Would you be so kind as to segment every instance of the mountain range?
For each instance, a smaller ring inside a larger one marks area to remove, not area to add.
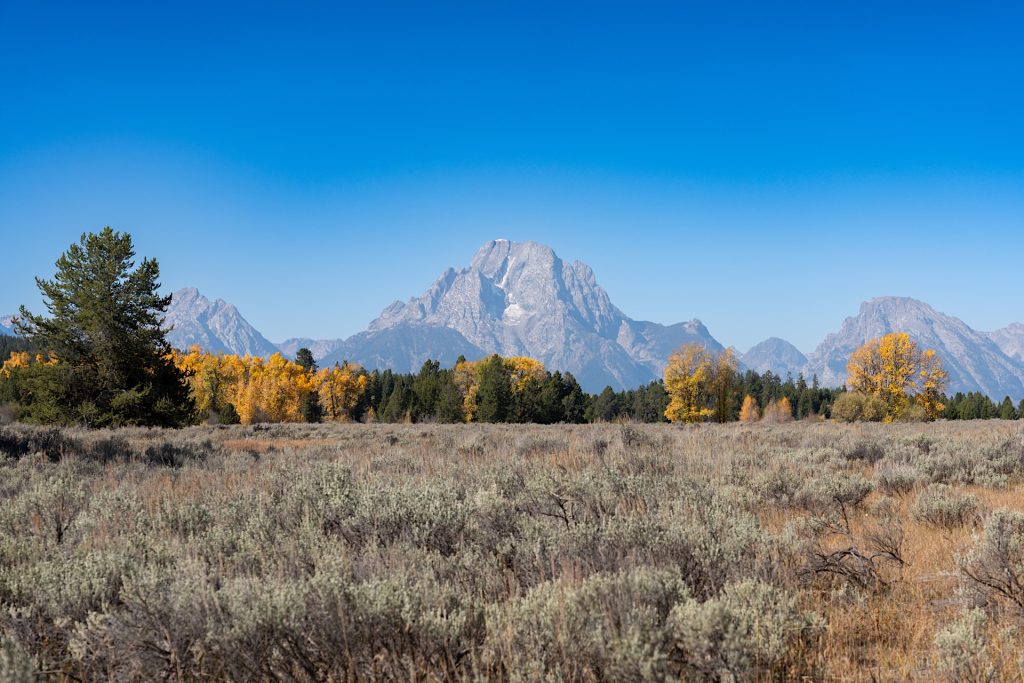
[[[0,335],[7,335],[12,336],[16,334],[13,328],[13,324],[14,314],[0,316]]]
[[[275,345],[248,323],[235,306],[220,299],[210,300],[191,287],[175,291],[166,318],[171,343],[180,349],[196,344],[210,351],[265,356],[279,351],[292,358],[300,347],[308,347],[321,366],[348,360],[366,367],[408,372],[417,370],[427,358],[451,366],[460,355],[472,359],[493,353],[529,356],[541,360],[550,369],[572,372],[587,391],[596,392],[607,386],[630,389],[658,378],[669,354],[684,343],[697,342],[718,353],[725,349],[698,319],[668,325],[632,319],[612,304],[590,267],[580,261],[564,262],[551,248],[537,243],[496,240],[483,245],[467,267],[446,270],[421,296],[388,305],[366,330],[345,339],[292,338]],[[936,349],[949,375],[948,391],[979,391],[997,399],[1007,394],[1016,400],[1024,396],[1024,324],[1015,323],[994,332],[980,332],[918,300],[904,297],[880,297],[863,303],[858,313],[846,319],[837,332],[829,335],[808,355],[783,339],[769,338],[738,357],[743,367],[785,375],[815,377],[826,387],[844,384],[849,354],[867,340],[895,331],[905,331],[923,347]],[[0,318],[0,334],[9,332],[9,319]]]

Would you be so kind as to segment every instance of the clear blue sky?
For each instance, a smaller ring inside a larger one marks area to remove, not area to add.
[[[534,239],[590,264],[616,304],[631,316],[666,323],[700,317],[720,341],[744,349],[769,335],[786,337],[807,351],[869,296],[913,295],[984,330],[1024,319],[1024,4],[1011,2],[605,3],[500,2],[222,3],[56,3],[45,0],[0,0],[0,313],[40,302],[31,277],[52,274],[54,260],[81,232],[109,225],[133,233],[140,253],[159,258],[166,290],[188,285],[233,302],[268,338],[345,336],[361,330],[389,302],[420,294],[448,265],[463,265],[488,238]]]

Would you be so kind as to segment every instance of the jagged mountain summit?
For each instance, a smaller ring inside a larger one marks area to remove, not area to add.
[[[795,377],[804,370],[808,358],[791,343],[777,337],[771,337],[759,343],[740,356],[739,361],[747,368],[762,374],[769,370],[783,378],[789,375]]]
[[[1024,397],[1024,363],[1008,356],[987,334],[973,330],[960,319],[939,312],[924,302],[905,297],[879,297],[863,303],[858,314],[845,320],[837,333],[830,334],[809,357],[804,373],[808,378],[815,373],[824,386],[841,386],[846,380],[846,367],[851,353],[866,341],[896,331],[907,332],[921,347],[935,349],[949,375],[947,392],[979,391],[997,399],[1003,396]]]
[[[988,334],[988,336],[1000,349],[1006,355],[1019,361],[1024,362],[1024,323],[1014,323],[1006,327]]]
[[[0,335],[15,336],[16,334],[13,321],[16,316],[13,314],[0,316]]]
[[[220,299],[212,301],[204,296],[195,288],[183,288],[173,293],[171,302],[165,318],[165,326],[172,329],[167,336],[169,342],[176,348],[186,349],[195,344],[208,351],[263,356],[268,356],[278,351],[277,347],[266,339],[250,324],[243,318],[235,306]]]
[[[530,356],[539,359],[549,368],[572,372],[586,389],[596,392],[608,384],[616,388],[634,387],[657,378],[669,353],[685,342],[698,341],[719,352],[724,349],[698,320],[668,326],[631,319],[613,305],[605,291],[597,283],[593,271],[583,262],[564,263],[550,247],[536,243],[495,240],[483,245],[467,268],[446,270],[422,296],[388,306],[366,332],[351,339],[333,355],[343,354],[366,365],[376,365],[384,357],[366,357],[384,338],[391,349],[387,355],[396,369],[412,369],[424,357],[437,358],[461,340],[450,333],[454,332],[465,341],[463,355],[487,353]]]

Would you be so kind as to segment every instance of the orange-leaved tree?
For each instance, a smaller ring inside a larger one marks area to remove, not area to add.
[[[757,402],[753,397],[748,394],[744,397],[740,412],[739,418],[741,422],[755,422],[760,419],[759,410]]]

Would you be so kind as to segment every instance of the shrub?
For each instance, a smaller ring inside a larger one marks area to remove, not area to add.
[[[978,608],[966,613],[956,621],[937,633],[934,642],[937,653],[937,666],[952,681],[968,683],[980,683],[996,680],[996,672],[989,653],[985,629],[986,625],[986,614]]]
[[[823,512],[827,510],[833,510],[837,506],[845,508],[850,507],[859,507],[867,497],[874,489],[874,484],[860,475],[829,472],[818,478],[813,478],[806,482],[796,494],[796,499],[799,504],[806,509],[813,512]]]
[[[7,683],[32,683],[40,679],[38,668],[26,652],[14,641],[0,638],[0,681]]]
[[[850,391],[842,393],[833,404],[831,410],[832,419],[842,422],[880,422],[886,417],[886,407],[883,401],[875,397],[869,397],[857,392]]]
[[[928,421],[929,417],[924,407],[919,404],[915,403],[908,407],[898,421],[906,423],[919,422],[923,422]]]
[[[875,469],[876,480],[880,489],[888,494],[903,495],[909,493],[923,477],[915,466],[892,462],[878,462]]]
[[[610,574],[594,574],[575,587],[563,582],[549,582],[536,587],[525,596],[503,607],[492,608],[488,613],[488,634],[482,659],[486,669],[503,678],[526,680],[653,680],[679,677],[666,654],[674,642],[665,623],[678,602],[689,599],[689,594],[677,571],[641,569]]]
[[[961,570],[974,587],[987,599],[993,602],[1010,602],[1019,610],[1024,611],[1024,513],[1014,511],[998,510],[991,515],[984,525],[983,538],[967,556],[961,559]]]
[[[797,609],[795,600],[777,589],[758,581],[746,581],[727,586],[719,597],[700,603],[689,599],[673,609],[669,619],[675,643],[676,653],[681,659],[688,677],[710,680],[753,680],[763,677],[768,678],[786,668],[785,663],[809,668],[808,653],[821,625],[818,619]]]
[[[979,503],[977,497],[971,494],[958,492],[945,484],[934,484],[920,492],[911,509],[911,514],[917,521],[937,527],[950,529],[975,524],[979,518]]]

